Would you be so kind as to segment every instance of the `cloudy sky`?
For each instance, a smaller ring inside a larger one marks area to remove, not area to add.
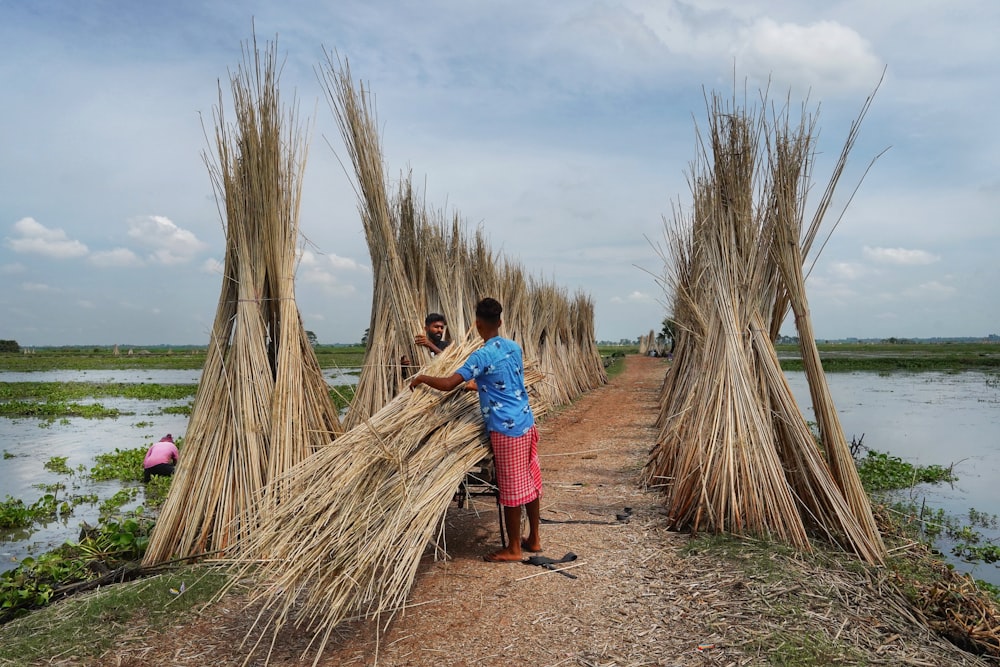
[[[205,344],[220,290],[225,234],[204,160],[218,98],[254,29],[261,43],[276,39],[285,62],[280,85],[286,102],[296,98],[312,129],[299,224],[309,244],[298,271],[296,295],[305,324],[324,343],[358,341],[368,324],[371,302],[370,263],[349,179],[337,159],[346,155],[316,73],[326,50],[336,50],[375,93],[390,178],[411,169],[430,206],[456,213],[529,272],[593,297],[598,339],[633,338],[660,325],[667,300],[656,282],[665,222],[691,201],[687,177],[697,150],[696,131],[707,119],[705,95],[747,90],[751,101],[770,79],[771,98],[818,110],[819,152],[814,175],[817,199],[853,120],[885,72],[826,224],[841,219],[807,281],[816,335],[821,338],[1000,334],[1000,224],[1000,142],[993,99],[1000,88],[1000,4],[993,0],[943,1],[577,0],[486,2],[432,0],[416,3],[371,0],[261,1],[0,0],[0,40],[9,54],[0,61],[0,314],[0,337],[24,344]]]

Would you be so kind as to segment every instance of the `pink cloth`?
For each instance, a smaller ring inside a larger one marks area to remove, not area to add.
[[[178,449],[172,441],[164,439],[150,446],[145,456],[143,465],[144,469],[157,465],[167,463],[176,463],[179,457]]]
[[[517,507],[531,502],[541,496],[542,482],[538,454],[538,445],[539,437],[536,424],[520,437],[511,437],[494,431],[490,432],[500,504],[506,507]]]

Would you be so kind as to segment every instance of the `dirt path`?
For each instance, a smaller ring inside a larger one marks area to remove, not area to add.
[[[748,557],[738,552],[729,562],[712,552],[685,552],[690,536],[664,531],[660,498],[639,488],[638,476],[655,436],[658,392],[666,367],[662,359],[628,356],[623,374],[541,421],[540,453],[543,467],[542,538],[545,556],[558,559],[570,551],[578,556],[567,576],[534,566],[485,563],[481,556],[499,547],[497,509],[492,497],[477,498],[470,507],[451,506],[446,520],[447,560],[425,555],[406,610],[378,633],[375,623],[361,621],[342,628],[331,638],[318,664],[395,667],[404,665],[473,666],[567,665],[587,667],[769,664],[757,638],[787,635],[797,651],[799,635],[826,651],[806,664],[982,664],[923,630],[895,605],[884,606],[884,591],[872,589],[868,575],[850,567],[814,578],[812,562],[764,550],[762,560],[777,575],[748,573],[737,562]],[[100,664],[119,667],[201,665],[220,667],[243,665],[248,651],[241,645],[255,619],[238,598],[226,600],[155,636],[125,638]],[[268,663],[275,667],[312,664],[314,652],[301,659],[312,637],[291,627],[278,636]],[[263,666],[266,648],[245,664]],[[631,507],[628,521],[616,519]],[[930,662],[909,662],[913,655]]]

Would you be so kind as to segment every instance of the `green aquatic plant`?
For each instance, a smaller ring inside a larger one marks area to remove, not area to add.
[[[11,418],[35,418],[51,420],[67,417],[100,418],[118,417],[128,413],[123,412],[113,408],[106,408],[99,403],[87,404],[73,403],[62,401],[48,401],[42,402],[13,400],[5,402],[0,402],[0,416]]]
[[[45,469],[58,474],[73,475],[73,470],[67,466],[68,457],[64,456],[54,456],[44,463]]]
[[[956,479],[951,468],[938,465],[920,466],[905,462],[901,458],[869,449],[864,457],[856,461],[858,471],[864,488],[869,492],[879,492],[909,488],[919,483],[931,483],[952,482]]]
[[[153,476],[149,481],[144,484],[145,501],[145,505],[150,508],[158,509],[165,502],[173,477],[161,476]]]
[[[154,522],[141,507],[125,516],[106,520],[95,529],[89,530],[79,542],[68,542],[59,548],[35,558],[27,557],[14,569],[0,574],[0,624],[24,614],[29,610],[42,607],[52,602],[58,592],[71,589],[73,583],[86,582],[127,563],[141,559],[146,550]]]
[[[139,489],[136,487],[127,487],[121,489],[101,503],[99,508],[100,516],[108,516],[118,511],[123,506],[135,499],[138,494]]]
[[[90,478],[96,481],[105,481],[115,479],[126,482],[133,481],[140,481],[143,476],[143,462],[147,448],[122,449],[115,448],[113,452],[100,454],[95,457],[96,463],[90,470]]]

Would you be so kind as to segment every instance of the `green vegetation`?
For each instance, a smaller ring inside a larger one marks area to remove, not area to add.
[[[23,500],[13,498],[9,496],[0,503],[0,528],[5,530],[30,527],[35,521],[44,521],[56,518],[60,513],[69,514],[72,510],[72,506],[67,500],[60,503],[55,493],[46,493],[33,504],[27,505]]]
[[[58,549],[35,558],[27,557],[14,569],[0,575],[0,623],[4,623],[30,610],[42,607],[57,599],[58,594],[72,592],[74,585],[99,578],[101,574],[142,558],[147,546],[154,521],[144,515],[141,507],[135,512],[118,520],[108,520],[99,528],[92,531],[78,543],[68,542]]]
[[[54,656],[74,655],[85,663],[106,652],[121,635],[122,629],[138,614],[155,627],[198,609],[215,597],[229,580],[225,571],[207,566],[184,566],[153,576],[104,588],[101,594],[71,597],[54,606],[46,607],[0,627],[0,664],[32,664],[51,661]]]
[[[48,401],[69,401],[87,398],[120,397],[145,400],[160,400],[181,399],[195,396],[198,384],[147,384],[68,382],[14,382],[10,383],[0,382],[0,401],[7,400],[42,399]]]
[[[203,367],[206,354],[205,348],[159,346],[137,347],[119,346],[119,354],[115,355],[113,346],[93,347],[57,347],[35,348],[29,354],[0,354],[0,370],[23,371],[57,370],[132,369],[199,369]],[[364,347],[359,345],[317,345],[313,348],[321,368],[356,368],[361,366],[364,354]]]
[[[44,463],[44,468],[52,472],[59,474],[64,474],[69,475],[73,474],[73,470],[68,467],[67,463],[68,457],[60,457],[54,456]]]
[[[339,385],[330,388],[329,393],[330,397],[339,412],[347,408],[354,397],[356,389],[356,385]]]
[[[148,447],[138,447],[140,448],[124,449],[115,448],[113,452],[96,455],[96,465],[91,468],[90,477],[96,481],[103,481],[115,479],[125,482],[141,481],[143,477],[143,461]],[[175,444],[181,449],[183,439],[179,437]]]
[[[823,368],[828,372],[855,371],[950,371],[973,370],[1000,370],[1000,345],[993,343],[822,343],[818,345]],[[780,343],[775,346],[783,369],[798,371],[803,369],[797,344]]]
[[[936,483],[957,481],[950,466],[946,468],[940,465],[916,466],[883,452],[868,450],[865,457],[856,462],[860,478],[865,489],[870,493],[910,488],[919,483]]]
[[[51,422],[61,418],[70,417],[97,418],[116,418],[130,413],[124,412],[111,408],[106,408],[99,403],[89,404],[69,403],[61,401],[34,402],[30,401],[8,401],[0,403],[0,417],[17,418],[38,418]]]

